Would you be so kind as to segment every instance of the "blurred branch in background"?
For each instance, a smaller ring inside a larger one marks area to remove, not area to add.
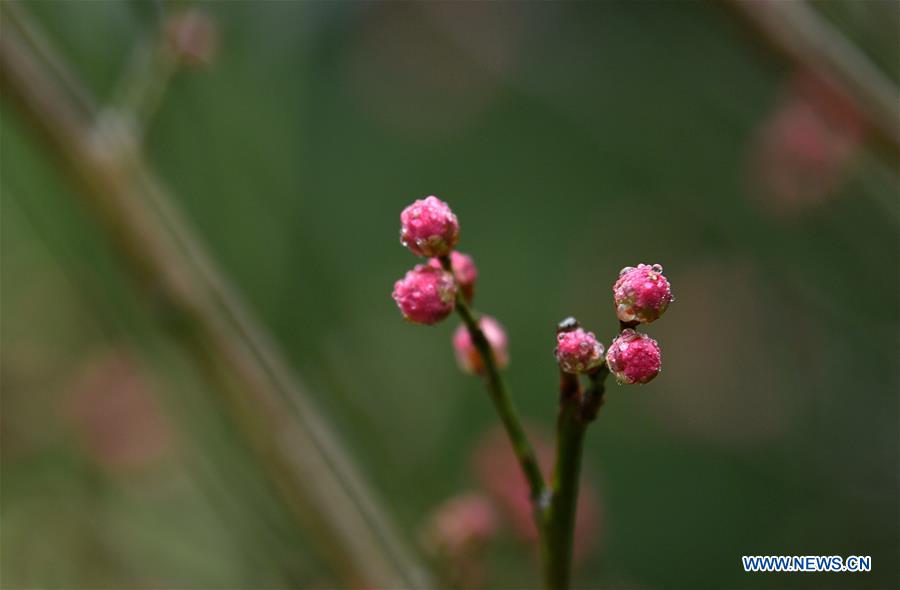
[[[833,26],[813,7],[805,1],[733,0],[732,5],[738,14],[745,18],[762,33],[767,43],[797,65],[829,76],[841,85],[861,106],[868,123],[883,146],[889,150],[894,159],[900,154],[900,126],[897,119],[900,91],[892,81],[870,61],[864,53],[844,36],[842,32]]]
[[[157,302],[174,321],[168,323],[171,334],[189,353],[222,398],[234,420],[295,515],[347,583],[355,586],[428,587],[427,575],[398,538],[391,523],[329,429],[288,370],[279,353],[217,273],[144,160],[130,125],[116,111],[96,112],[93,100],[24,15],[14,15],[9,3],[3,3],[4,26],[0,44],[0,75],[4,95],[13,101],[40,134],[40,138],[81,189],[84,203],[130,266],[144,295]]]

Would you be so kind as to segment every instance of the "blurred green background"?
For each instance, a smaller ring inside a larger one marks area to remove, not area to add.
[[[426,329],[404,323],[390,297],[392,283],[417,261],[398,244],[399,211],[415,198],[434,193],[448,201],[461,220],[461,250],[474,255],[480,271],[475,306],[499,318],[510,336],[509,384],[527,421],[550,432],[555,416],[554,326],[571,314],[608,343],[617,331],[609,290],[621,266],[661,262],[677,297],[664,318],[647,329],[662,345],[664,371],[651,385],[613,388],[588,440],[584,471],[602,506],[596,541],[575,575],[577,588],[900,588],[898,392],[898,185],[896,157],[877,150],[856,118],[830,136],[813,123],[797,146],[778,135],[779,113],[816,112],[816,93],[797,92],[799,73],[760,47],[754,32],[724,6],[702,2],[484,3],[214,2],[201,4],[218,25],[219,47],[212,64],[175,76],[146,135],[147,155],[222,268],[274,336],[412,544],[435,505],[478,484],[470,470],[472,448],[497,420],[479,382],[458,372],[449,346],[454,320]],[[203,380],[166,334],[170,327],[150,298],[137,295],[124,267],[11,101],[2,109],[2,357],[2,588],[335,588],[343,584],[314,552],[315,541],[293,525]],[[159,4],[102,2],[31,2],[25,6],[96,95],[110,97],[136,43],[159,25]],[[898,81],[897,2],[827,2],[815,6]],[[741,555],[872,555],[869,574],[744,574]],[[507,530],[487,549],[485,588],[533,588],[539,580],[530,552]],[[807,137],[825,152],[804,158]]]

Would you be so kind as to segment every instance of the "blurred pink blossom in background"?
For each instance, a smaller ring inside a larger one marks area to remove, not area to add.
[[[482,543],[494,535],[497,529],[497,521],[495,509],[491,502],[482,494],[470,492],[449,499],[439,506],[433,514],[428,529],[428,536],[436,548],[454,555],[462,553],[470,545]]]
[[[483,494],[475,492],[469,492],[450,498],[434,510],[424,530],[424,544],[432,554],[444,560],[445,574],[451,587],[469,588],[481,585],[485,577],[485,572],[481,557],[485,543],[495,535],[498,525],[496,510],[492,502]]]
[[[85,365],[67,393],[65,409],[75,435],[89,457],[105,468],[117,472],[144,468],[164,457],[172,446],[172,428],[147,384],[138,372],[131,358],[120,352],[114,352],[90,361]]]
[[[794,74],[787,83],[776,107],[762,123],[749,155],[748,170],[751,194],[765,212],[777,217],[791,217],[815,207],[841,187],[849,166],[863,139],[864,126],[861,114],[854,102],[836,83],[816,73],[801,71]]]
[[[530,543],[536,543],[538,539],[528,485],[514,454],[511,445],[501,427],[497,426],[489,430],[476,446],[472,454],[472,467],[479,484],[498,505],[517,536]],[[600,537],[601,509],[597,491],[582,478],[579,494],[574,535],[573,558],[575,563],[582,561],[596,545]],[[546,479],[551,474],[554,460],[553,446],[548,438],[528,427],[528,434]]]

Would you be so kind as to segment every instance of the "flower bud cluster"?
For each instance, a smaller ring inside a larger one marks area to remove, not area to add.
[[[507,336],[501,325],[492,317],[473,319],[467,307],[473,300],[478,271],[472,258],[455,250],[460,230],[457,217],[446,203],[434,195],[409,204],[401,213],[401,243],[417,256],[429,258],[427,264],[418,264],[394,285],[393,298],[405,319],[413,323],[431,325],[443,321],[457,306],[468,323],[459,326],[453,337],[453,348],[460,368],[467,373],[480,374],[486,370],[481,351],[492,350],[496,368],[504,368],[508,362]],[[595,374],[604,363],[620,384],[648,383],[659,373],[661,365],[660,349],[657,341],[634,329],[637,325],[650,323],[662,317],[674,299],[670,284],[659,264],[639,264],[621,270],[612,290],[615,309],[622,331],[612,342],[607,353],[593,332],[583,330],[574,320],[560,327],[557,336],[555,355],[561,371],[570,374]]]
[[[570,374],[595,374],[605,361],[609,370],[620,383],[630,384],[650,382],[660,371],[660,351],[657,341],[633,329],[636,325],[653,322],[661,316],[673,300],[670,284],[658,264],[640,264],[635,267],[624,267],[613,287],[614,303],[622,331],[613,341],[604,357],[604,347],[597,339],[594,333],[583,330],[572,317],[559,324],[555,355],[561,371]]]
[[[455,250],[459,237],[459,225],[457,217],[446,203],[435,196],[429,196],[414,202],[402,211],[400,237],[402,244],[417,256],[429,258],[428,263],[417,265],[394,285],[393,298],[405,319],[413,323],[430,325],[438,323],[449,315],[457,304],[468,305],[473,301],[478,271],[472,257]],[[480,374],[485,370],[482,356],[467,325],[461,324],[454,334],[452,342],[459,366],[465,373]],[[504,368],[508,363],[507,336],[502,326],[493,318],[484,315],[476,322],[493,353],[496,368]]]
[[[657,376],[661,368],[661,353],[657,341],[645,334],[634,329],[637,325],[650,323],[660,318],[674,299],[669,281],[662,273],[662,265],[639,264],[635,267],[626,267],[621,270],[613,289],[615,310],[623,329],[610,345],[606,359],[608,368],[620,384],[640,384],[647,383]]]

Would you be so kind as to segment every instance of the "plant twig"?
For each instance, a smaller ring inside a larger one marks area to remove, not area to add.
[[[68,94],[68,98],[83,116],[96,110],[96,103],[82,83],[72,73],[64,64],[24,7],[24,3],[16,2],[1,2],[0,18],[9,19],[18,32],[23,43],[27,44],[34,56],[43,62],[45,68],[55,76],[64,92]]]
[[[135,128],[135,133],[141,135],[145,132],[162,101],[170,81],[177,69],[175,61],[170,52],[162,44],[157,35],[150,35],[136,43],[131,60],[114,94],[114,108],[118,109],[123,116],[130,117]]]
[[[560,406],[557,424],[556,462],[551,482],[552,495],[546,518],[547,545],[549,550],[548,561],[545,568],[545,585],[548,590],[566,590],[569,586],[574,526],[577,503],[581,459],[585,429],[585,425],[579,420],[578,413],[579,405],[575,399]]]
[[[0,39],[0,76],[4,97],[12,99],[81,190],[84,203],[132,269],[140,289],[164,307],[176,321],[167,324],[173,337],[192,355],[222,398],[245,438],[260,459],[286,504],[322,547],[325,555],[349,585],[401,588],[430,587],[428,575],[400,541],[375,498],[277,352],[212,265],[143,158],[129,127],[110,117],[99,119],[85,107],[93,100],[75,101],[57,76],[63,62],[53,55],[57,67],[47,69],[45,56],[37,56],[20,31],[5,24]],[[69,72],[64,80],[75,80]]]
[[[548,590],[568,590],[570,583],[573,546],[578,497],[581,460],[585,435],[588,426],[595,418],[603,399],[606,377],[609,373],[605,364],[590,376],[591,384],[583,393],[571,391],[574,376],[561,372],[560,406],[557,423],[556,460],[551,483],[551,499],[545,518],[546,547],[545,586]]]
[[[520,418],[497,365],[494,353],[487,339],[462,294],[458,292],[455,305],[457,312],[466,326],[474,346],[482,357],[489,394],[504,427],[529,487],[531,498],[536,510],[536,518],[540,529],[540,518],[537,516],[542,509],[540,505],[545,491],[545,482],[532,447],[522,426]],[[449,257],[445,256],[440,258],[441,263],[445,270],[452,273],[452,266]]]
[[[605,382],[610,373],[607,363],[605,363],[598,368],[596,372],[589,374],[589,378],[591,382],[582,399],[580,409],[580,419],[586,424],[592,422],[596,417],[598,412],[604,401],[605,386]]]

